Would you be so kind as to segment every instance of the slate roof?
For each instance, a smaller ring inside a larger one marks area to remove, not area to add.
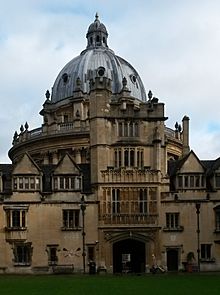
[[[0,164],[0,172],[2,176],[3,186],[3,190],[5,194],[10,194],[12,189],[11,182],[11,173],[13,168],[12,164]]]

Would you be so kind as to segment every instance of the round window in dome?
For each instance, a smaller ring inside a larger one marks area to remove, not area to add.
[[[68,74],[66,73],[65,72],[62,76],[63,82],[66,84],[68,81]]]
[[[105,68],[103,67],[99,67],[97,72],[100,77],[104,76],[105,72]]]
[[[130,75],[130,78],[133,84],[134,83],[135,84],[137,80],[136,76],[134,75]]]

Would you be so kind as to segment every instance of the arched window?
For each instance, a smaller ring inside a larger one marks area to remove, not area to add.
[[[133,135],[133,122],[130,122],[129,125],[129,136],[132,137]]]
[[[128,124],[126,121],[124,124],[124,136],[127,137],[128,137]]]
[[[134,136],[137,137],[138,137],[139,133],[138,124],[137,121],[134,126]]]
[[[119,137],[122,137],[123,135],[123,131],[122,133],[123,128],[122,130],[123,126],[121,121],[118,125],[118,131]]]
[[[118,155],[118,165],[120,168],[122,164],[122,160],[121,157],[122,159],[121,154],[121,150],[119,150]]]
[[[134,150],[130,150],[130,166],[133,167],[134,165],[134,159],[135,155]]]
[[[144,166],[143,159],[143,150],[139,150],[138,152],[137,150],[137,166],[140,168]]]
[[[124,166],[126,166],[124,167],[129,166],[129,152],[130,151],[126,150],[124,152]]]
[[[141,167],[145,166],[144,165],[144,162],[143,151],[140,152],[141,162]]]
[[[118,154],[117,150],[115,150],[114,155],[114,164],[115,162],[114,166],[117,167],[118,167]]]

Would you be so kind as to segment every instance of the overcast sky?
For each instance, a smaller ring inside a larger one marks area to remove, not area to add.
[[[0,99],[1,103],[0,114],[0,163],[10,162],[7,156],[15,130],[19,132],[20,126],[27,121],[31,130],[41,126],[42,119],[39,113],[45,100],[45,92],[52,87],[56,77],[66,63],[81,52],[86,46],[86,34],[88,26],[94,21],[95,13],[99,12],[100,20],[105,24],[109,34],[108,45],[118,55],[130,62],[140,75],[145,86],[146,92],[151,89],[153,93],[160,101],[165,103],[166,114],[169,118],[166,122],[167,126],[173,128],[176,121],[180,123],[184,115],[190,116],[190,146],[200,159],[214,159],[220,156],[220,16],[220,0],[214,0],[87,0],[0,0]]]

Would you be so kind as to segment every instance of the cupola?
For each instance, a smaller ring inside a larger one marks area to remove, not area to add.
[[[105,25],[99,21],[99,17],[97,12],[95,16],[95,21],[89,26],[88,31],[86,35],[87,41],[87,48],[94,47],[109,47],[107,46],[107,42],[108,34]]]

